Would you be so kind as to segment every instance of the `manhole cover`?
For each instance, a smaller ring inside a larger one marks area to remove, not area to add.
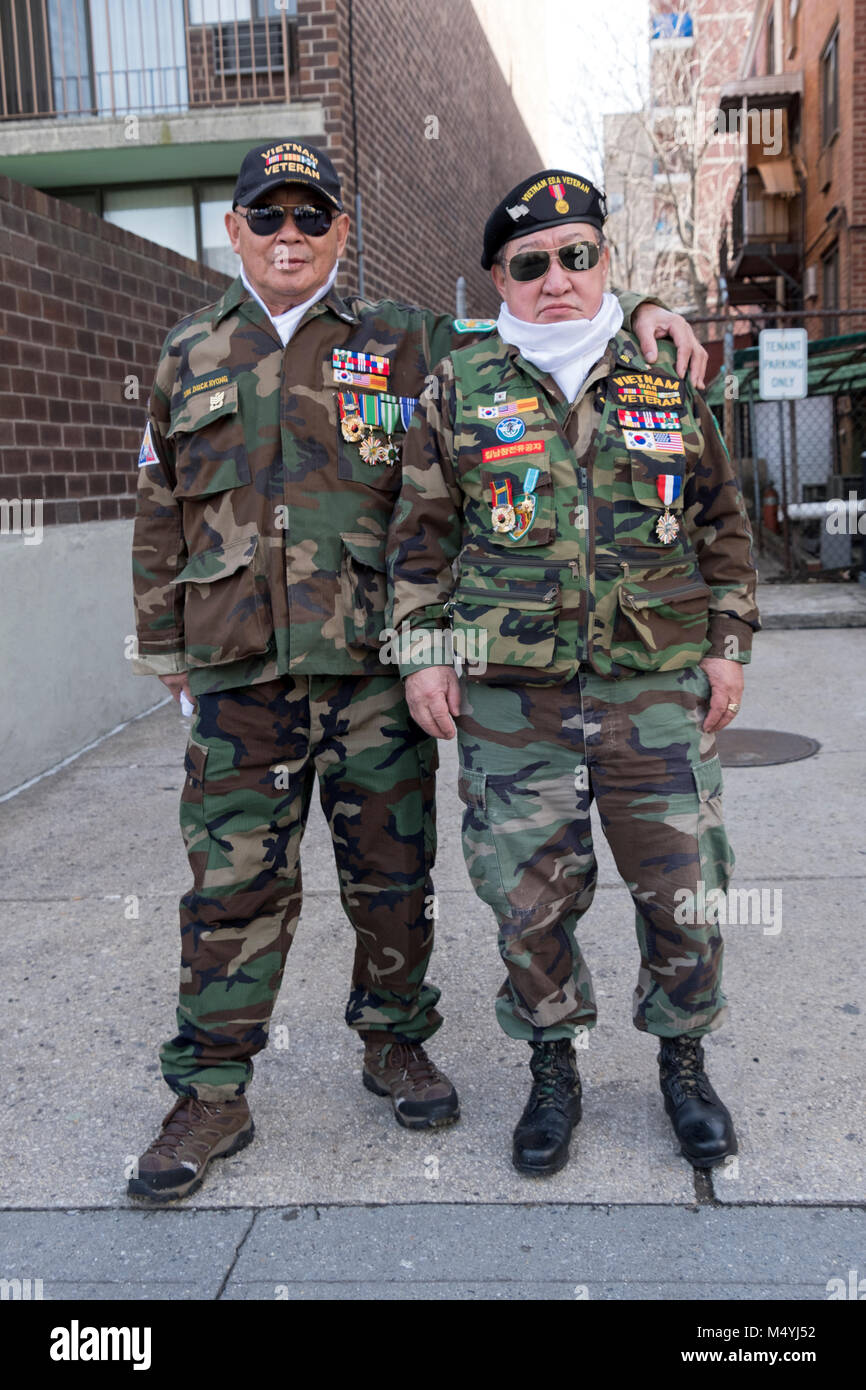
[[[821,745],[817,740],[800,735],[769,730],[753,729],[734,729],[729,727],[717,734],[717,745],[722,766],[754,766],[782,764],[807,758],[817,752]]]

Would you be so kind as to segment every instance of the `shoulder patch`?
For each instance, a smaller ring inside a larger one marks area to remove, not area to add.
[[[138,468],[159,462],[159,458],[153,446],[150,421],[148,421],[140,449],[138,460]]]
[[[455,331],[462,333],[484,333],[493,331],[496,326],[496,320],[488,319],[464,319],[458,318],[453,320],[453,327]]]

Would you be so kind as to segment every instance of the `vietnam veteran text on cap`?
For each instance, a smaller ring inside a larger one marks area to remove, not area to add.
[[[325,153],[313,146],[293,140],[265,144],[250,150],[244,158],[234,192],[233,205],[247,207],[272,189],[286,183],[299,183],[316,189],[339,211],[343,210],[340,181],[332,163]]]
[[[604,194],[585,178],[560,170],[545,170],[523,181],[511,190],[491,214],[485,225],[482,267],[490,270],[496,253],[508,240],[570,221],[585,222],[601,230],[608,212]]]

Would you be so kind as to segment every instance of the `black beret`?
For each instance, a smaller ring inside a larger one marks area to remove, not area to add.
[[[482,267],[489,270],[497,252],[509,240],[546,228],[574,221],[586,222],[601,231],[607,214],[606,196],[587,179],[562,170],[545,170],[524,180],[512,189],[490,215],[485,225]]]
[[[244,156],[234,192],[233,207],[240,205],[246,207],[273,188],[289,183],[303,184],[317,190],[339,211],[343,210],[340,181],[333,164],[325,153],[313,146],[299,141],[286,140],[270,142],[252,149]]]

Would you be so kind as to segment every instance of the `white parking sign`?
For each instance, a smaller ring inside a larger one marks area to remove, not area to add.
[[[760,395],[762,399],[794,399],[807,397],[807,331],[803,328],[765,329],[759,333],[759,357]]]

